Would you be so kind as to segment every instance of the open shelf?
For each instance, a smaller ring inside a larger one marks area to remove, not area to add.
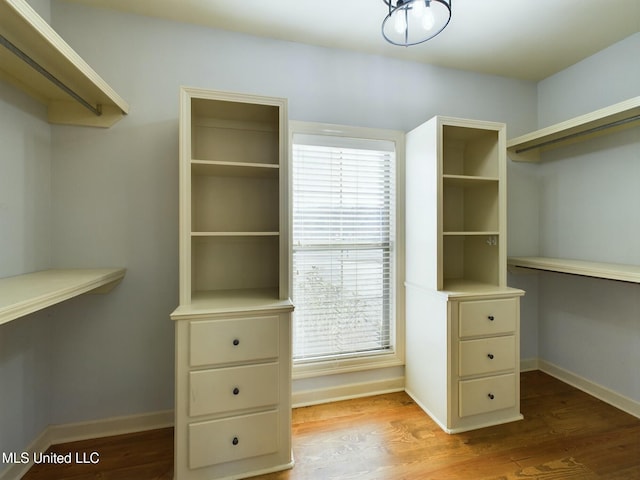
[[[110,127],[128,113],[129,106],[24,0],[0,0],[0,32],[2,44],[0,48],[0,78],[23,90],[48,107],[48,119],[50,123],[102,127]]]
[[[543,257],[508,257],[508,266],[515,267],[547,271],[585,276],[635,283],[640,283],[640,266],[620,264],[595,262],[571,259]]]
[[[279,288],[265,288],[259,289],[214,290],[193,292],[191,303],[180,305],[170,316],[175,320],[187,318],[209,317],[213,314],[225,313],[272,310],[291,310],[293,306],[290,299],[279,299]]]
[[[558,147],[598,135],[612,132],[621,129],[640,125],[640,96],[568,120],[507,141],[507,150],[511,159],[515,161],[523,161],[536,162],[540,161],[540,151]]]
[[[197,160],[195,159],[191,161],[192,174],[199,176],[218,176],[225,177],[229,176],[234,177],[242,177],[246,176],[251,177],[271,177],[276,178],[279,173],[279,165],[239,162],[217,161]]]
[[[122,268],[106,268],[104,269],[55,269],[42,271],[0,279],[0,325],[85,293],[107,293],[124,277],[126,270]]]

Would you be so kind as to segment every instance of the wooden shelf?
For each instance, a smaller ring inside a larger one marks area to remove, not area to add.
[[[508,266],[515,267],[547,271],[593,277],[635,283],[640,283],[640,266],[619,264],[594,262],[561,258],[537,257],[508,257]]]
[[[191,303],[181,305],[170,315],[173,320],[193,319],[201,317],[206,318],[213,314],[269,310],[274,311],[292,311],[294,307],[290,299],[279,299],[279,291],[276,287],[272,289],[248,289],[199,291],[193,292]]]
[[[124,277],[126,270],[122,268],[111,268],[107,269],[59,269],[47,270],[0,279],[0,325],[82,294],[89,292],[94,293],[108,293]]]
[[[191,235],[193,237],[275,237],[279,236],[279,232],[273,231],[238,232],[232,232],[223,231],[219,232],[192,232]]]
[[[237,176],[260,177],[272,177],[277,178],[279,171],[279,165],[269,164],[253,163],[233,162],[217,161],[197,160],[193,159],[191,163],[192,174],[200,176]]]
[[[48,119],[50,123],[100,127],[110,127],[128,113],[129,106],[29,5],[25,0],[0,0],[0,31],[2,43],[0,50],[0,78],[23,90],[36,99],[48,106]],[[50,77],[41,72],[46,70]]]
[[[454,175],[446,174],[442,176],[444,184],[447,185],[465,187],[470,187],[483,185],[487,183],[496,183],[500,180],[496,177],[475,176],[461,175]]]
[[[442,236],[499,236],[499,231],[444,231]]]
[[[640,96],[628,100],[536,131],[507,141],[507,150],[511,160],[520,161],[536,162],[540,161],[540,152],[572,143],[599,135],[612,132],[621,129],[640,125]]]

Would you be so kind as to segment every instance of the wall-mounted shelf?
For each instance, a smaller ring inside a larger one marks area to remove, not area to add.
[[[624,128],[640,125],[640,96],[595,111],[536,131],[507,141],[507,150],[510,158],[515,161],[540,162],[540,152],[572,143],[603,134],[612,132]]]
[[[48,107],[48,119],[50,123],[100,127],[110,127],[128,113],[129,106],[24,0],[0,0],[0,78],[18,87]]]
[[[600,278],[635,283],[640,283],[640,266],[620,264],[604,263],[560,258],[538,257],[508,257],[508,266],[570,274]]]
[[[87,293],[108,293],[125,276],[126,268],[106,268],[104,269],[55,269],[8,277],[0,279],[0,325],[82,294]]]

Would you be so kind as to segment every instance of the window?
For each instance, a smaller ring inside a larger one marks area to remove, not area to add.
[[[396,316],[396,137],[382,138],[379,132],[373,139],[368,129],[333,128],[328,130],[304,124],[307,128],[292,128],[292,235],[293,263],[292,296],[295,304],[293,334],[293,356],[295,365],[396,354]]]

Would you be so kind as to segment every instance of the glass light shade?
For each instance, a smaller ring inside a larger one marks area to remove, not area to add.
[[[383,0],[390,9],[382,24],[382,35],[389,42],[395,45],[404,46],[415,45],[426,41],[436,36],[448,25],[451,17],[451,0]]]

